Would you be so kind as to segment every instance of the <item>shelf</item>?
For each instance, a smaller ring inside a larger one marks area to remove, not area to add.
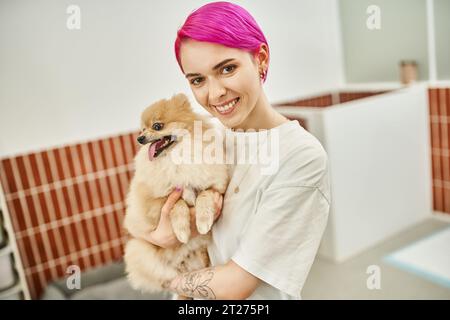
[[[22,291],[21,284],[19,281],[18,283],[17,283],[11,287],[2,291],[0,291],[0,300],[1,300],[8,297],[18,293]]]
[[[5,239],[2,239],[0,250],[0,257],[4,257],[8,255],[13,255],[13,267],[17,275],[16,283],[10,287],[0,290],[0,299],[14,298],[13,295],[21,293],[21,299],[27,300],[31,299],[27,283],[23,266],[14,236],[14,230],[11,221],[2,186],[0,183],[0,219],[2,224],[1,228],[5,230]]]
[[[10,245],[8,244],[4,247],[0,248],[0,257],[1,257],[8,254],[12,253],[12,249]]]

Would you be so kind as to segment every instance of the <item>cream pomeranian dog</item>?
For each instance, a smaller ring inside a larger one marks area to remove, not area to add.
[[[207,118],[193,112],[187,97],[180,93],[168,100],[164,99],[154,103],[144,110],[141,116],[141,132],[137,141],[142,145],[134,158],[135,172],[130,184],[126,200],[126,211],[124,226],[132,237],[126,244],[124,257],[128,278],[133,288],[148,292],[164,290],[163,284],[184,272],[193,271],[210,266],[207,248],[210,239],[210,230],[213,223],[216,209],[214,200],[215,190],[224,195],[229,181],[227,164],[181,163],[173,161],[172,153],[177,152],[187,144],[192,148],[194,140],[194,121],[201,121],[202,131],[214,128]],[[168,196],[178,186],[183,187],[182,197],[178,200],[169,214],[173,232],[182,244],[174,248],[161,248],[142,239],[157,227],[163,206]],[[191,238],[190,213],[189,207],[195,206],[196,226],[199,232],[198,236]],[[201,143],[203,150],[210,144],[196,138],[195,143]]]

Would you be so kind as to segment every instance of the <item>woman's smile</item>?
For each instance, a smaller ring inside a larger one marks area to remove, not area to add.
[[[230,102],[226,104],[218,105],[213,105],[213,106],[218,113],[223,116],[227,116],[231,114],[239,105],[240,99],[240,97],[237,97]]]

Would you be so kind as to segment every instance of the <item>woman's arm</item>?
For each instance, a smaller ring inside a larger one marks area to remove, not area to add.
[[[166,288],[183,296],[194,298],[213,299],[232,299],[241,300],[249,297],[260,283],[259,279],[243,269],[238,265],[230,260],[227,264],[203,269],[192,272],[185,273],[175,278],[171,281],[165,284]],[[163,248],[170,248],[179,245],[180,243],[174,234],[169,219],[169,213],[176,202],[181,196],[183,190],[174,190],[169,196],[161,211],[161,217],[157,228],[144,239]],[[223,196],[217,193],[216,200],[216,210],[215,221],[220,215],[223,203]],[[195,208],[191,208],[191,236],[199,235],[195,223]]]
[[[182,189],[174,189],[168,197],[164,205],[161,210],[161,216],[157,228],[141,238],[153,244],[163,248],[173,248],[181,244],[174,234],[170,220],[169,214],[175,204],[182,195]],[[190,224],[191,228],[191,238],[199,235],[196,225],[195,207],[190,208],[191,222]],[[223,196],[217,191],[215,200],[216,210],[214,221],[220,216],[223,203]]]
[[[180,295],[193,298],[229,300],[243,300],[248,298],[254,291],[260,283],[260,279],[243,269],[231,260],[227,264],[203,269],[196,271],[185,273],[166,283],[165,288]]]

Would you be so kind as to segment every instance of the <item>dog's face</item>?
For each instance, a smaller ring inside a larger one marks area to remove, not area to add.
[[[137,139],[141,145],[148,145],[148,152],[149,160],[152,161],[161,155],[169,151],[174,144],[178,143],[181,137],[177,136],[177,132],[181,129],[187,130],[193,133],[193,127],[196,116],[191,107],[187,97],[183,94],[176,94],[170,100],[164,99],[151,105],[144,110],[141,116],[141,131]]]

